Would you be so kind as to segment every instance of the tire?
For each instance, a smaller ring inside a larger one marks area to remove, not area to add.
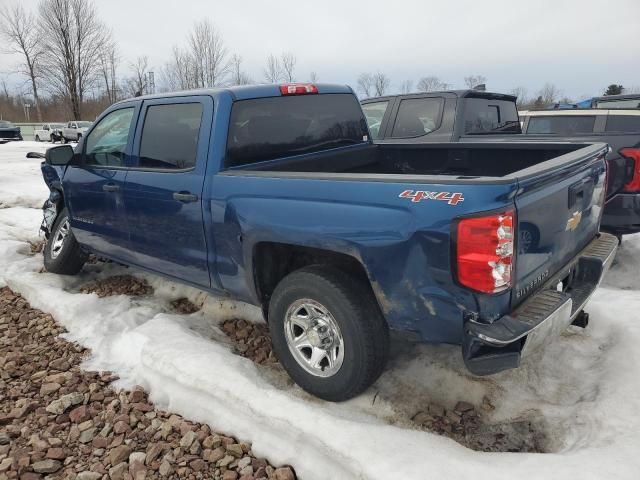
[[[270,300],[268,317],[274,353],[293,380],[306,391],[324,400],[335,402],[347,400],[360,394],[378,378],[386,365],[389,349],[389,331],[374,296],[364,281],[334,267],[314,265],[290,273],[277,285]],[[299,341],[302,347],[293,346],[294,341]],[[308,340],[309,346],[303,346]]]
[[[69,217],[66,207],[60,213],[53,225],[51,233],[44,249],[44,265],[47,271],[53,273],[67,275],[74,275],[80,272],[88,256],[81,248],[74,237],[69,225]],[[66,225],[66,235],[63,233]],[[57,242],[61,239],[61,243]]]
[[[82,134],[79,133],[77,136],[77,142],[81,142],[80,141],[82,137]]]
[[[63,144],[67,144],[68,142],[65,136],[63,135],[61,139],[61,143]]]
[[[41,141],[39,136],[37,134],[35,137],[35,141],[38,142],[40,142]]]

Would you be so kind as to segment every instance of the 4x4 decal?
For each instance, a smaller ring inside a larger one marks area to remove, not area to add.
[[[406,190],[399,194],[400,198],[409,198],[413,203],[417,203],[423,200],[429,200],[446,201],[450,205],[456,205],[464,200],[463,194],[456,192],[452,193],[448,192],[436,192],[420,191]]]

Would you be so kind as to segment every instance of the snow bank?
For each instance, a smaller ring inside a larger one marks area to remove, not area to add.
[[[0,280],[24,295],[34,307],[50,312],[68,329],[67,337],[93,350],[84,367],[117,372],[123,385],[143,384],[158,405],[253,443],[254,452],[276,463],[290,463],[302,479],[417,478],[636,479],[640,470],[640,300],[637,271],[640,236],[629,237],[607,279],[590,304],[591,324],[587,330],[570,329],[518,369],[486,378],[471,377],[463,368],[458,347],[396,344],[389,368],[367,393],[344,404],[329,404],[307,396],[279,372],[256,366],[250,361],[232,354],[226,339],[217,326],[222,319],[240,315],[258,319],[258,310],[243,304],[217,299],[197,290],[147,275],[156,290],[154,296],[137,298],[125,296],[99,298],[94,294],[77,293],[82,282],[127,270],[115,265],[89,266],[80,277],[64,277],[40,272],[42,255],[30,256],[27,241],[32,240],[39,223],[39,211],[31,211],[16,197],[12,207],[0,211]],[[546,425],[554,454],[484,453],[471,451],[447,438],[408,428],[407,416],[431,401],[451,408],[460,398],[478,404],[486,394],[497,408],[491,415],[494,422],[536,418]],[[169,314],[166,301],[183,295],[206,307],[193,315]],[[18,161],[16,150],[8,160],[0,149],[0,177]],[[29,190],[35,197],[36,187],[30,184]],[[1,183],[0,196],[8,196]]]

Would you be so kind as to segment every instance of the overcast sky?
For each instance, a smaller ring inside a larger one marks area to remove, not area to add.
[[[599,94],[611,83],[640,87],[640,0],[529,0],[525,1],[479,0],[445,0],[437,2],[425,0],[326,0],[270,1],[244,0],[225,1],[205,0],[98,0],[97,5],[103,21],[112,28],[123,60],[119,74],[127,75],[127,63],[139,55],[147,55],[156,73],[169,57],[172,45],[183,44],[193,22],[203,18],[210,18],[221,33],[229,51],[242,55],[247,73],[256,81],[263,81],[262,69],[268,54],[289,51],[297,55],[296,77],[306,81],[311,71],[317,72],[319,81],[355,84],[358,73],[382,71],[392,79],[392,90],[399,90],[403,80],[412,80],[416,84],[420,77],[434,75],[454,87],[462,87],[464,75],[479,74],[486,76],[488,90],[505,92],[522,85],[532,96],[546,81],[555,84],[563,94],[575,99]],[[21,80],[10,72],[18,57],[2,54],[0,58],[0,73],[12,85],[19,85]],[[39,0],[19,0],[27,8],[36,8]],[[17,0],[0,0],[1,6]]]

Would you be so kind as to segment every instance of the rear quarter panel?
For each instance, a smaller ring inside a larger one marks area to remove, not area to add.
[[[311,247],[343,253],[356,258],[363,264],[380,306],[392,328],[417,331],[425,341],[459,343],[462,331],[463,310],[468,309],[478,310],[478,301],[485,303],[484,308],[498,313],[509,307],[509,293],[478,300],[473,293],[456,285],[452,278],[451,252],[452,218],[484,210],[502,209],[512,204],[516,189],[514,184],[472,185],[468,184],[446,185],[399,183],[380,181],[323,180],[308,178],[253,177],[249,175],[219,174],[213,178],[212,196],[209,202],[217,253],[217,271],[223,287],[234,295],[252,303],[257,303],[253,277],[253,254],[255,246],[261,242],[273,242]],[[446,201],[424,200],[417,202],[399,196],[404,190],[461,193],[465,201],[450,206]]]

